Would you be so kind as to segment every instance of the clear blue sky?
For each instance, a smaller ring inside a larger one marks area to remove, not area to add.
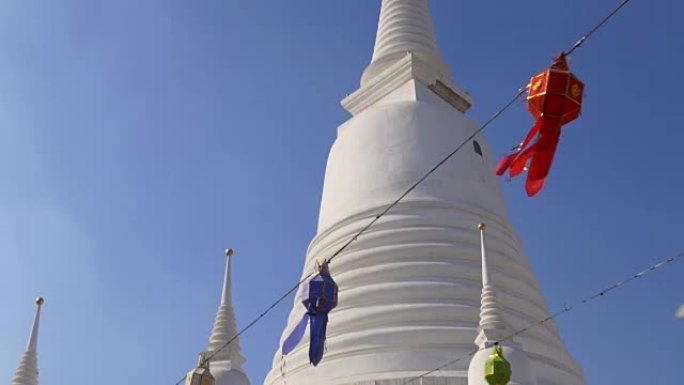
[[[39,351],[42,384],[63,385],[96,381],[102,385],[137,383],[172,385],[195,363],[197,353],[205,348],[220,294],[224,247],[236,248],[234,288],[238,323],[244,326],[298,279],[307,245],[315,231],[325,162],[338,125],[349,117],[338,102],[355,88],[372,51],[379,2],[370,0],[336,1],[173,0],[61,1],[13,0],[0,3],[0,382],[9,382],[27,338],[36,294],[46,296]],[[653,262],[683,250],[682,221],[684,213],[681,149],[684,142],[682,3],[670,0],[635,0],[572,57],[572,69],[588,84],[583,117],[566,129],[549,182],[538,198],[527,199],[521,181],[503,185],[512,221],[521,236],[551,309],[573,302]],[[477,102],[468,115],[479,123],[615,5],[619,0],[431,1],[442,54],[452,68],[458,85],[472,94]],[[684,298],[684,263],[675,264],[558,320],[564,340],[585,370],[588,385],[680,383],[684,323],[672,315]],[[262,384],[292,302],[288,300],[241,338],[252,384]],[[518,142],[533,122],[520,103],[485,132],[499,155]]]

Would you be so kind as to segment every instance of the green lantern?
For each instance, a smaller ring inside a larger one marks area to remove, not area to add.
[[[484,372],[486,381],[490,385],[507,385],[511,378],[512,372],[510,363],[505,359],[500,345],[495,344],[492,352],[485,364]]]

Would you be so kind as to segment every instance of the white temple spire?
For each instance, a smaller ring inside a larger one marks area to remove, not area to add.
[[[464,112],[472,105],[472,101],[468,95],[454,85],[450,69],[441,58],[427,0],[382,0],[374,50],[370,64],[363,73],[361,79],[361,88],[341,102],[352,114],[356,115],[412,81],[420,83],[436,94],[459,111]],[[407,98],[405,92],[402,97]]]
[[[225,251],[227,258],[226,266],[224,273],[224,278],[220,305],[232,305],[231,279],[231,260],[233,253],[233,249],[229,249]]]
[[[479,349],[472,357],[468,369],[468,385],[488,385],[483,372],[485,365],[494,346],[498,344],[504,355],[510,363],[513,375],[508,385],[537,385],[537,379],[530,365],[529,358],[521,344],[512,339],[512,329],[504,319],[500,308],[490,272],[486,250],[485,230],[486,226],[483,222],[477,226],[480,232],[482,267],[482,287],[479,329],[475,342]]]
[[[440,56],[439,50],[431,17],[428,7],[427,0],[383,0],[380,15],[379,23],[373,55],[373,62],[381,60],[395,54],[405,54],[406,52],[423,53],[436,57]]]
[[[483,286],[481,296],[480,320],[479,325],[479,332],[475,343],[481,348],[490,343],[492,343],[499,339],[508,337],[504,334],[510,332],[510,328],[503,318],[498,302],[495,288],[491,282],[486,251],[486,246],[485,233],[486,225],[481,223],[477,226],[480,231],[482,266],[482,282]]]
[[[238,332],[236,322],[236,318],[232,303],[231,276],[231,259],[233,255],[233,249],[226,249],[225,254],[227,259],[225,269],[221,300],[212,331],[208,348],[203,357],[207,357],[206,367],[215,381],[215,385],[249,385],[250,383],[242,368],[246,360],[241,354],[239,340],[236,336]],[[201,358],[199,363],[203,363],[205,358]]]
[[[38,373],[37,348],[39,328],[41,307],[44,303],[44,299],[40,297],[36,299],[36,312],[27,347],[21,358],[13,379],[12,381],[12,385],[38,385]]]
[[[228,346],[224,347],[224,345],[234,338],[237,333],[236,319],[234,310],[232,306],[231,283],[231,258],[233,254],[233,249],[227,249],[225,253],[227,258],[222,293],[221,302],[216,317],[210,338],[210,342],[207,350],[209,354],[220,351],[212,356],[211,361],[229,360],[231,364],[231,369],[240,369],[246,360],[240,353],[240,348],[239,339],[233,340]]]

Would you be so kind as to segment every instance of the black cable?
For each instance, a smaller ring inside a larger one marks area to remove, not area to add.
[[[381,218],[399,203],[419,185],[445,163],[450,159],[468,143],[511,107],[527,90],[527,86],[519,89],[515,96],[496,112],[472,134],[469,136],[460,144],[413,184],[393,202],[384,209],[381,213],[376,216],[328,259],[329,263],[338,256],[352,243],[356,240]],[[208,361],[253,326],[261,319],[284,300],[292,293],[296,291],[299,286],[315,274],[312,272],[302,279],[294,286],[279,298],[255,319],[243,328],[220,348],[210,354],[205,360]],[[589,37],[599,29],[611,18],[623,8],[630,0],[623,0],[621,4],[605,17],[586,34],[576,42],[570,50],[566,52],[568,56],[581,46]],[[185,379],[185,376],[175,384],[180,385]]]
[[[598,23],[587,33],[583,36],[575,43],[571,49],[566,52],[566,56],[570,56],[576,49],[580,48],[585,41],[598,30],[610,19],[622,9],[626,5],[632,0],[623,0],[621,4],[620,4],[611,12],[607,15]]]
[[[531,324],[515,332],[504,338],[494,341],[495,344],[499,344],[504,341],[510,340],[519,335],[524,333],[537,326],[540,326],[547,322],[567,313],[596,299],[604,296],[610,292],[650,273],[683,257],[684,257],[684,252],[661,261],[606,288],[578,302],[571,306],[566,306],[562,309],[547,317]],[[470,358],[478,352],[488,348],[480,348],[469,352],[447,363],[413,378],[408,379],[401,384],[407,385],[467,358]]]

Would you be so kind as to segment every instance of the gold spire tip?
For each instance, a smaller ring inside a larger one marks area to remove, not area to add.
[[[481,224],[478,224],[477,228],[479,229],[477,230],[484,231],[486,229],[486,225],[484,223],[480,223]]]
[[[234,253],[234,250],[230,248],[229,248],[225,250],[225,255],[229,257],[232,257]]]
[[[37,297],[35,301],[35,303],[39,306],[43,305],[45,301],[43,297]]]

